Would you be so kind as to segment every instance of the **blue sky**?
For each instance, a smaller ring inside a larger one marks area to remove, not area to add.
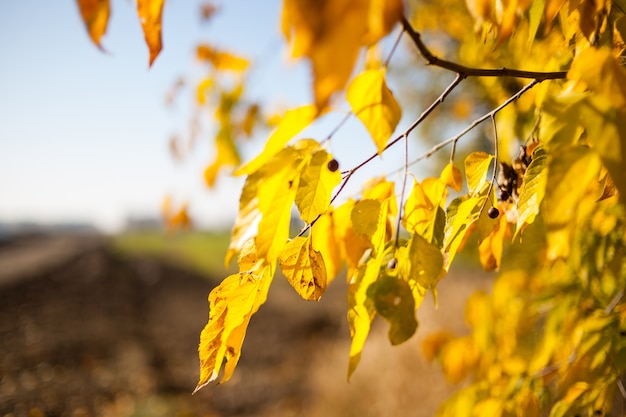
[[[107,34],[102,43],[108,53],[102,53],[90,42],[74,0],[35,0],[5,1],[0,2],[0,126],[0,222],[26,220],[46,223],[87,220],[108,233],[120,230],[127,216],[157,216],[164,196],[170,193],[176,202],[189,201],[191,212],[201,226],[229,227],[236,212],[242,180],[225,178],[215,190],[209,190],[203,185],[202,169],[212,158],[208,140],[202,140],[190,159],[181,164],[171,159],[167,144],[171,134],[185,132],[191,112],[192,95],[181,96],[174,108],[165,106],[165,94],[180,75],[200,73],[201,69],[194,61],[195,45],[204,40],[227,49],[232,49],[260,62],[251,93],[262,100],[271,99],[273,103],[297,105],[310,102],[308,71],[304,65],[287,62],[287,52],[279,32],[280,1],[231,0],[222,2],[221,12],[209,23],[201,24],[199,17],[199,1],[166,0],[163,24],[163,51],[149,70],[148,53],[132,1],[112,0],[112,13]],[[352,143],[344,141],[330,151],[348,150],[343,169],[358,161]],[[309,135],[327,133],[341,115],[337,115]],[[361,127],[347,126],[344,130],[349,136],[365,134]],[[263,138],[257,138],[257,144],[251,147],[249,157],[260,148]],[[363,146],[366,153],[372,153],[373,144]],[[386,156],[388,161],[398,162],[397,156]]]

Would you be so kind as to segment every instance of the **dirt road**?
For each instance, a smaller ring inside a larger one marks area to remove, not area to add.
[[[198,377],[197,342],[208,315],[207,294],[218,281],[149,259],[128,259],[115,254],[101,238],[46,238],[0,246],[0,416],[311,416],[432,416],[439,401],[451,392],[435,365],[426,364],[419,353],[420,339],[434,329],[462,330],[462,307],[472,289],[488,285],[485,278],[469,275],[447,277],[441,287],[439,311],[435,311],[430,301],[419,310],[420,333],[401,347],[391,347],[386,340],[386,324],[380,320],[374,327],[360,366],[349,385],[345,378],[350,339],[346,322],[345,283],[334,282],[320,303],[303,302],[282,279],[274,283],[267,302],[253,318],[244,345],[242,358],[232,380],[223,385],[210,386],[191,396]]]

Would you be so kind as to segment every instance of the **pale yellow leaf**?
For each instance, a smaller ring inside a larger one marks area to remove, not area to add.
[[[236,167],[240,162],[239,154],[234,141],[232,130],[221,128],[215,140],[216,154],[213,162],[205,169],[204,174],[205,183],[211,188],[215,185],[216,178],[221,170],[225,167]]]
[[[234,175],[250,174],[254,172],[285,147],[290,140],[313,121],[318,113],[314,105],[307,105],[290,110],[285,113],[280,122],[267,141],[264,150],[255,158],[241,167],[234,171]]]
[[[371,246],[367,238],[357,235],[354,231],[351,216],[353,209],[355,205],[355,201],[350,199],[336,209],[333,216],[336,229],[335,232],[340,242],[342,258],[346,259],[347,269],[347,275],[348,279],[353,276],[364,254]]]
[[[302,298],[306,300],[313,300],[318,301],[325,291],[327,284],[327,279],[326,270],[322,256],[319,251],[314,250],[311,243],[311,238],[300,237],[293,238],[283,249],[279,256],[279,260],[282,271],[291,285]]]
[[[327,273],[327,280],[329,284],[338,274],[342,267],[343,260],[341,248],[341,237],[337,232],[342,228],[337,224],[335,213],[331,208],[325,214],[321,215],[317,221],[313,225],[311,229],[311,236],[313,249],[320,252],[324,261]]]
[[[540,205],[544,197],[546,184],[548,176],[547,168],[548,164],[548,156],[546,152],[543,148],[539,147],[533,153],[533,158],[525,173],[518,203],[518,217],[516,229],[516,234],[520,231],[523,226],[534,222],[536,216],[539,212]]]
[[[467,182],[469,194],[472,195],[478,191],[479,191],[485,181],[493,156],[493,155],[483,152],[474,152],[467,156],[464,162]]]
[[[357,201],[354,206],[351,215],[352,226],[355,234],[359,236],[364,237],[369,241],[375,253],[383,249],[387,238],[387,216],[389,205],[387,200],[381,201],[370,199]]]
[[[106,33],[110,11],[110,4],[109,0],[76,0],[84,23],[91,39],[95,45],[102,49],[100,39]]]
[[[156,58],[159,54],[162,48],[161,24],[163,7],[165,0],[137,0],[137,9],[145,40],[150,52],[149,66],[151,66]]]
[[[394,96],[387,86],[385,80],[385,69],[378,70],[368,70],[360,74],[353,80],[347,88],[346,97],[351,106],[353,112],[365,126],[373,139],[379,154],[385,149],[387,142],[395,130],[398,123],[401,117],[401,109]]]
[[[626,107],[626,71],[608,48],[586,48],[576,56],[568,73],[568,78],[576,81],[583,82],[593,91],[606,97],[613,106],[618,109],[622,109]]]
[[[456,254],[464,240],[466,234],[472,225],[478,218],[479,212],[485,197],[475,197],[463,196],[452,201],[448,207],[446,215],[446,221],[444,238],[443,242],[445,259],[444,266],[447,271],[449,269]]]
[[[304,169],[300,178],[299,185],[295,199],[295,202],[299,210],[302,220],[309,224],[318,216],[324,213],[329,206],[331,196],[333,189],[341,182],[341,175],[337,170],[331,171],[328,166],[329,162],[334,158],[324,150],[319,150],[313,154],[309,163]]]
[[[408,257],[410,264],[410,269],[409,280],[414,280],[422,287],[428,289],[432,288],[445,273],[443,266],[444,260],[441,251],[418,234],[414,234],[409,241]]]

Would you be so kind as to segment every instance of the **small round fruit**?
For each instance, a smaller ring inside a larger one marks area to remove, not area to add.
[[[507,190],[502,189],[502,190],[499,191],[499,198],[501,201],[505,201],[508,200],[510,195],[509,194]]]
[[[492,219],[496,219],[499,215],[500,214],[499,210],[495,207],[491,207],[488,211],[488,216]]]
[[[327,166],[330,171],[333,172],[337,171],[339,167],[339,164],[337,160],[335,159],[333,159],[328,162]]]
[[[388,269],[393,270],[397,267],[397,260],[396,258],[392,258],[388,263],[387,266]]]

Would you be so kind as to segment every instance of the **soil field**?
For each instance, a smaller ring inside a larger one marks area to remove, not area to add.
[[[419,334],[400,347],[391,347],[386,339],[387,325],[379,319],[365,348],[361,364],[348,384],[346,374],[350,340],[346,321],[345,282],[334,281],[319,303],[302,301],[282,278],[276,278],[266,303],[252,319],[244,344],[242,358],[233,378],[226,384],[209,386],[191,396],[198,377],[197,344],[208,313],[207,295],[222,277],[205,277],[151,258],[130,258],[119,255],[100,237],[33,237],[0,245],[0,416],[122,416],[268,416],[343,417],[425,416],[434,414],[440,401],[452,392],[436,366],[425,362],[419,351],[422,337],[435,330],[463,331],[463,303],[473,290],[489,286],[488,278],[474,273],[450,274],[440,285],[439,309],[435,310],[430,299],[419,310]]]

